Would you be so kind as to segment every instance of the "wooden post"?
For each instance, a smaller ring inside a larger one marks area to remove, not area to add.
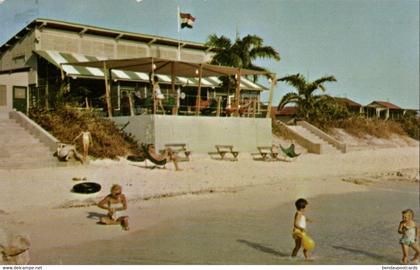
[[[88,99],[89,98],[85,97],[85,106],[86,110],[87,110],[91,109],[89,107]]]
[[[153,104],[152,113],[155,114],[156,114],[157,106],[156,92],[155,85],[154,76],[155,78],[154,69],[155,71],[154,65],[154,61],[152,57],[152,71],[151,75],[152,89],[152,94]]]
[[[49,79],[48,64],[46,70],[46,75],[45,92],[45,107],[48,112],[49,108]]]
[[[107,108],[108,113],[108,117],[112,118],[112,109],[110,93],[110,83],[111,75],[110,70],[106,67],[106,63],[104,62],[103,70],[104,74],[105,84],[105,92]]]
[[[256,106],[257,108],[256,104],[257,106],[256,101],[254,98],[252,102],[253,104],[253,110],[252,115],[253,113],[253,118],[255,118],[256,114]]]
[[[240,87],[241,71],[239,67],[237,74],[236,75],[236,86],[235,103],[235,114],[238,118],[240,115],[239,111],[240,97]]]
[[[277,75],[273,74],[271,80],[271,88],[269,98],[269,102],[268,102],[266,118],[272,117],[271,116],[272,101],[273,99],[274,91],[276,83],[276,76]]]
[[[63,64],[60,64],[60,70],[61,76],[61,80],[64,80],[65,78],[65,76],[63,68]]]
[[[131,93],[128,93],[129,104],[130,112],[130,116],[134,116],[135,115],[134,113],[134,109],[132,97]]]
[[[199,115],[200,110],[201,96],[201,88],[202,72],[202,66],[200,63],[199,70],[199,83],[197,92],[196,103],[196,115]]]
[[[177,115],[178,111],[179,99],[179,95],[175,88],[175,63],[173,62],[171,62],[171,79],[172,93],[175,93],[176,91],[176,103],[174,108],[172,108],[172,115]]]
[[[257,97],[257,108],[258,116],[261,112],[261,106],[260,97],[260,93]]]
[[[217,106],[216,117],[219,117],[220,116],[221,108],[221,101],[222,97],[220,96],[218,96],[217,99]]]

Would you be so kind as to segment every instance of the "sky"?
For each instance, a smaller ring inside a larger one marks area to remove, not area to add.
[[[414,0],[0,0],[0,44],[4,43],[31,21],[36,18],[53,19],[146,34],[178,38],[177,25],[177,4],[182,12],[190,13],[197,18],[193,29],[182,29],[180,35],[180,39],[204,43],[210,34],[224,35],[232,39],[239,35],[255,34],[263,38],[265,45],[272,46],[280,53],[281,61],[263,60],[255,62],[276,73],[278,77],[299,73],[311,80],[327,75],[335,75],[337,82],[326,84],[326,93],[334,96],[347,97],[365,105],[374,100],[389,101],[401,107],[415,109],[419,109],[419,0]],[[276,105],[284,94],[294,89],[283,83],[278,83],[272,104]],[[265,93],[264,100],[268,99]]]

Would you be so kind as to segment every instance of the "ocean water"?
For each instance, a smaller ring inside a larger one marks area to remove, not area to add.
[[[59,248],[43,251],[33,255],[34,260],[30,263],[49,264],[398,264],[401,258],[401,249],[398,243],[400,236],[397,232],[398,225],[401,219],[401,210],[411,208],[419,214],[419,185],[404,183],[404,188],[399,184],[378,187],[374,187],[368,192],[321,196],[310,199],[306,215],[315,221],[308,224],[308,234],[317,242],[313,255],[314,261],[304,261],[301,253],[295,260],[289,257],[294,244],[291,233],[294,211],[293,203],[277,205],[259,210],[242,202],[234,212],[230,206],[227,210],[212,207],[212,201],[217,198],[209,197],[205,202],[201,201],[188,215],[168,220],[156,227],[134,233],[124,237],[108,241],[98,241],[74,247]],[[268,200],[267,196],[281,196],[273,192],[269,194],[254,194],[262,200]],[[223,196],[217,196],[218,204],[223,203]]]

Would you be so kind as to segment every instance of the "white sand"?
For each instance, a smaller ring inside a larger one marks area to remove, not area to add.
[[[134,163],[123,160],[117,161],[93,161],[88,165],[80,166],[23,170],[0,170],[0,189],[2,193],[0,200],[0,227],[10,232],[22,232],[30,234],[32,242],[32,249],[40,250],[51,247],[76,245],[88,241],[117,237],[131,232],[124,232],[117,226],[98,226],[95,218],[88,218],[90,212],[95,214],[104,212],[95,206],[85,207],[73,207],[91,205],[107,194],[111,185],[117,182],[123,186],[123,191],[129,199],[129,214],[132,231],[143,229],[177,215],[185,214],[181,204],[187,204],[202,196],[212,196],[209,191],[220,192],[235,192],[251,187],[272,185],[279,189],[279,203],[290,201],[298,197],[309,197],[324,194],[333,194],[366,190],[366,186],[341,180],[360,177],[370,177],[379,181],[381,176],[407,169],[418,178],[419,160],[419,147],[402,147],[371,150],[370,149],[335,155],[324,155],[304,154],[293,162],[270,162],[254,161],[248,153],[241,153],[238,162],[213,160],[206,155],[192,154],[192,161],[179,164],[183,171],[175,172],[172,164],[168,165],[166,170],[160,169],[144,169],[144,163]],[[88,181],[99,182],[103,188],[97,195],[80,195],[69,192],[76,182],[72,181],[72,177],[87,177]],[[185,194],[182,200],[174,198],[166,199],[143,200],[154,197]],[[191,195],[191,193],[202,194],[199,196]],[[172,204],[177,200],[176,209]]]

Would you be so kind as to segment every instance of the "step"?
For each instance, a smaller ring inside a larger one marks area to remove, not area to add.
[[[17,144],[39,144],[40,142],[39,140],[31,136],[1,136],[0,134],[0,145]]]
[[[340,151],[333,146],[329,144],[322,144],[321,149],[322,150],[322,154],[327,153],[341,153]]]
[[[17,122],[11,119],[0,118],[0,168],[5,169],[31,168],[54,167],[59,166],[59,162],[51,150]]]
[[[339,150],[332,145],[307,129],[301,126],[288,126],[292,129],[299,134],[313,143],[320,144],[321,144],[322,154],[338,153],[342,153]]]
[[[296,132],[310,141],[314,143],[325,143],[325,141],[320,138],[303,127],[299,126],[291,126],[292,129]]]

